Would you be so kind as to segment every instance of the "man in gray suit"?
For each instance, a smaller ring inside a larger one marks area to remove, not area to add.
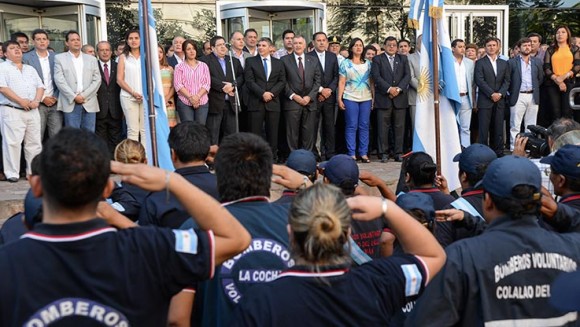
[[[97,94],[102,79],[99,70],[97,59],[93,56],[81,53],[81,42],[80,35],[75,31],[68,31],[65,37],[65,43],[69,49],[69,51],[55,56],[55,69],[54,78],[59,91],[58,103],[57,105],[59,110],[64,112],[64,125],[77,128],[81,128],[95,132],[96,114],[99,110]]]
[[[306,149],[314,152],[316,136],[316,124],[317,98],[321,82],[321,75],[320,66],[318,59],[305,53],[306,45],[305,37],[298,35],[292,40],[293,48],[293,53],[285,56],[281,58],[285,68],[286,74],[286,89],[282,107],[286,123],[286,133],[287,141],[290,151],[298,149]]]
[[[452,52],[455,60],[454,62],[456,78],[457,79],[461,102],[458,113],[458,117],[460,137],[460,143],[463,148],[467,148],[470,144],[470,128],[474,99],[473,84],[474,62],[463,55],[465,55],[465,42],[461,39],[456,39],[451,42]]]
[[[518,41],[517,45],[520,49],[519,55],[509,60],[510,76],[509,96],[510,114],[510,148],[513,152],[515,139],[517,135],[520,131],[520,127],[523,119],[526,132],[529,132],[527,126],[532,125],[536,125],[540,95],[540,86],[544,79],[544,72],[542,68],[542,63],[539,58],[531,56],[532,42],[531,38],[523,38]]]
[[[55,56],[53,52],[48,52],[48,47],[50,43],[48,33],[42,29],[37,29],[32,32],[32,38],[34,46],[33,50],[28,52],[23,55],[23,63],[30,65],[36,70],[45,87],[45,92],[38,109],[41,121],[41,138],[44,137],[45,131],[48,127],[48,137],[54,137],[62,127],[63,121],[62,112],[58,111],[56,105],[59,92],[54,80],[54,60]]]

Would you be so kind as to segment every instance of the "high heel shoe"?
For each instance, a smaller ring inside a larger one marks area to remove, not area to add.
[[[372,161],[367,157],[369,156],[364,156],[360,158],[362,164],[363,163],[369,163]]]

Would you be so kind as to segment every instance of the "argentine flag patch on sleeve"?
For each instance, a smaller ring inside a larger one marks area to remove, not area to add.
[[[422,278],[420,271],[416,265],[417,264],[406,264],[401,266],[401,268],[405,277],[405,296],[408,297],[418,295],[421,288]]]
[[[197,235],[193,229],[187,230],[172,230],[175,235],[175,250],[178,252],[193,254],[197,254],[198,240]]]

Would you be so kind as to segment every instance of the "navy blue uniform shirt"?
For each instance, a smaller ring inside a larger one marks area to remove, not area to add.
[[[160,191],[158,192],[153,192],[147,196],[141,209],[139,216],[139,226],[152,225],[177,229],[182,229],[185,223],[189,229],[192,225],[187,223],[190,218],[190,216],[177,199],[171,193],[168,200],[166,191]],[[219,201],[219,197],[217,187],[217,180],[215,175],[211,173],[206,165],[201,166],[187,167],[176,169],[175,172],[183,176],[186,180],[214,198]]]
[[[2,226],[0,230],[0,245],[1,245],[18,240],[20,236],[27,232],[28,230],[24,222],[24,212],[19,212],[6,220]]]
[[[280,272],[294,265],[289,250],[288,232],[286,227],[288,223],[288,206],[269,202],[267,197],[251,197],[224,204],[225,208],[247,229],[252,238],[250,246],[240,254],[216,267],[216,273],[214,279],[198,284],[195,306],[196,325],[205,326],[229,326],[231,315],[236,305],[246,296],[252,293],[255,286],[268,282],[276,278]]]
[[[24,234],[21,239],[0,248],[0,326],[44,326],[58,321],[58,326],[165,326],[167,322],[167,311],[171,297],[195,281],[212,278],[214,263],[214,247],[213,234],[209,232],[186,230],[175,231],[150,227],[133,228],[117,231],[98,218],[84,222],[58,225],[46,224],[36,224],[34,231]]]
[[[446,248],[447,260],[443,268],[430,283],[424,294],[420,297],[406,322],[408,326],[565,326],[577,325],[577,313],[560,312],[549,304],[551,283],[562,272],[575,271],[580,260],[580,240],[576,234],[561,234],[548,231],[540,227],[535,216],[526,216],[516,219],[506,216],[495,218],[481,235],[458,241]]]
[[[320,272],[312,272],[312,267],[295,267],[281,274],[275,281],[259,285],[252,289],[252,293],[243,299],[241,304],[237,307],[231,326],[385,326],[393,315],[409,300],[417,296],[423,289],[428,278],[428,271],[420,259],[410,254],[379,259],[349,270],[347,266],[337,267],[321,267]]]

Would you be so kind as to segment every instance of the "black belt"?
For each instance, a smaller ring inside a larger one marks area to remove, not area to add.
[[[462,97],[467,95],[469,93],[460,93],[461,98]]]
[[[533,90],[528,90],[530,91],[520,91],[521,94],[533,94]]]
[[[10,107],[11,108],[20,110],[24,110],[24,108],[19,107],[11,105],[12,104],[2,104],[2,106]]]

